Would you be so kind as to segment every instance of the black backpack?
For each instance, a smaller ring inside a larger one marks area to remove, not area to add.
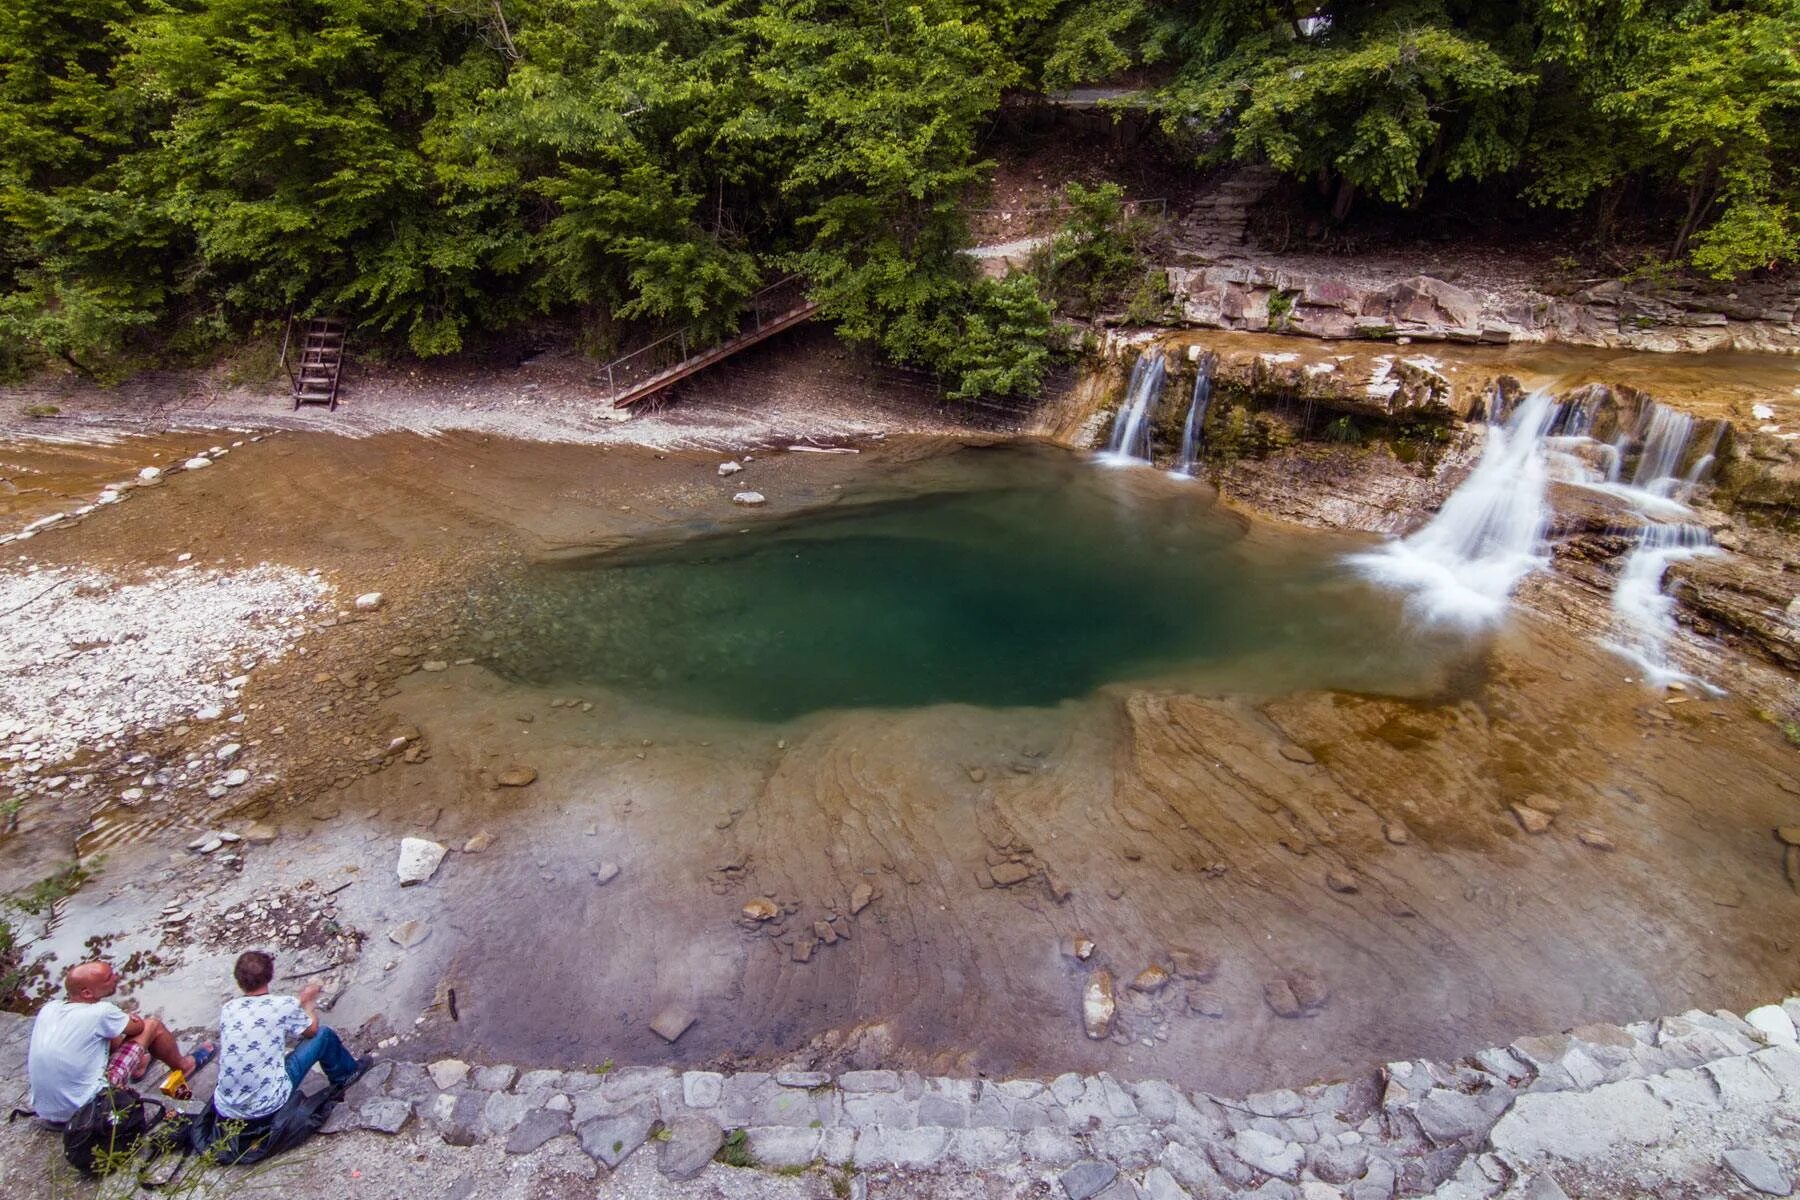
[[[102,1176],[141,1157],[150,1158],[173,1145],[169,1138],[174,1132],[168,1108],[130,1091],[104,1084],[94,1097],[76,1111],[63,1129],[64,1157],[84,1176]]]

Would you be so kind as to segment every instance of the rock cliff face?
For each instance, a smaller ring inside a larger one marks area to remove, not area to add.
[[[1168,284],[1182,324],[1199,328],[1295,334],[1321,338],[1386,338],[1490,344],[1543,342],[1662,351],[1749,349],[1800,352],[1800,327],[1796,326],[1797,289],[1790,283],[1754,283],[1721,294],[1674,288],[1636,290],[1615,279],[1554,293],[1539,290],[1477,291],[1425,274],[1378,282],[1255,264],[1168,267]]]

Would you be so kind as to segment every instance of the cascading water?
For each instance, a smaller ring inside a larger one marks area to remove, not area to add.
[[[1490,426],[1483,452],[1475,469],[1427,526],[1378,550],[1352,556],[1350,562],[1373,580],[1412,592],[1408,605],[1430,622],[1477,628],[1501,617],[1510,594],[1526,574],[1544,564],[1545,498],[1549,475],[1540,446],[1559,410],[1545,390],[1526,397],[1503,425]]]
[[[1173,473],[1190,477],[1194,475],[1202,442],[1205,417],[1210,403],[1216,358],[1213,354],[1205,354],[1197,361],[1197,371],[1190,406],[1184,423],[1182,442]]]
[[[1666,498],[1681,481],[1677,474],[1680,462],[1690,440],[1696,423],[1693,417],[1652,401],[1646,409],[1641,432],[1643,448],[1631,481],[1632,486]]]
[[[1122,405],[1115,419],[1112,435],[1106,450],[1100,457],[1100,461],[1115,465],[1147,463],[1150,459],[1150,417],[1163,391],[1166,375],[1166,361],[1161,351],[1147,351],[1139,356],[1133,368]]]
[[[1706,529],[1692,523],[1651,524],[1645,528],[1638,543],[1625,560],[1613,594],[1612,607],[1620,639],[1611,643],[1612,647],[1641,666],[1647,681],[1657,685],[1692,678],[1668,665],[1667,645],[1675,630],[1674,599],[1661,589],[1668,567],[1680,561],[1720,553]]]

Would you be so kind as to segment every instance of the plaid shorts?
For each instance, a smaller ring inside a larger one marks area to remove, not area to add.
[[[146,1074],[149,1060],[148,1051],[143,1045],[129,1041],[120,1046],[114,1053],[107,1067],[106,1079],[111,1086],[125,1088]]]

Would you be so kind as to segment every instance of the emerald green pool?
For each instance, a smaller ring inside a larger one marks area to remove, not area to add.
[[[1446,650],[1401,627],[1392,598],[1371,592],[1340,565],[1342,545],[1298,535],[1246,535],[1247,523],[1215,506],[1210,489],[1143,468],[1111,470],[1052,447],[1017,445],[953,451],[922,464],[872,469],[865,486],[849,485],[834,504],[787,517],[753,516],[730,527],[533,570],[476,599],[474,622],[490,632],[476,653],[505,678],[546,686],[596,685],[667,708],[773,722],[824,709],[965,703],[989,706],[1044,706],[1087,695],[1106,682],[1204,677],[1212,686],[1263,693],[1309,685],[1409,692],[1441,677]]]

